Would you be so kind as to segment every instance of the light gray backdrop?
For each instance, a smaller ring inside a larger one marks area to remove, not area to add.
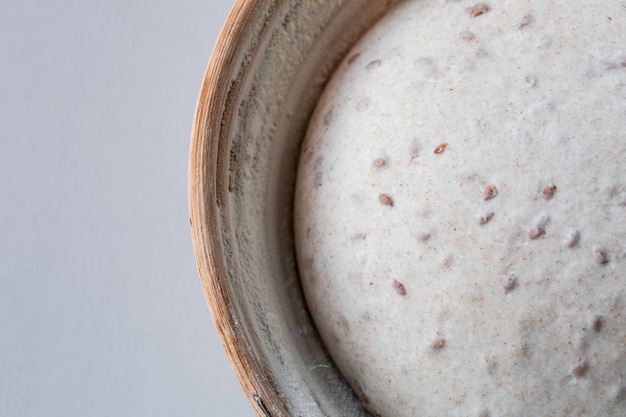
[[[250,416],[254,415],[239,387],[219,343],[199,285],[190,237],[187,201],[187,172],[189,140],[196,99],[210,53],[234,0],[2,0],[0,7],[0,416]]]

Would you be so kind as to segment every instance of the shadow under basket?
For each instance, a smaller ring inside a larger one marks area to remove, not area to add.
[[[189,184],[192,235],[201,282],[213,319],[235,372],[257,415],[264,417],[368,416],[361,404],[331,360],[308,313],[297,273],[292,220],[293,192],[300,147],[312,111],[330,75],[355,41],[398,1],[382,0],[269,0],[243,0],[236,3],[223,29],[211,58],[201,90],[192,135]]]

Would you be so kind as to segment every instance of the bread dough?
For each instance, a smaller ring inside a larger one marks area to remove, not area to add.
[[[403,2],[366,34],[341,63],[316,108],[302,150],[295,195],[295,234],[299,269],[309,309],[334,361],[365,406],[374,414],[386,417],[405,416],[514,417],[625,416],[626,406],[626,1],[494,0],[488,2],[425,0]]]

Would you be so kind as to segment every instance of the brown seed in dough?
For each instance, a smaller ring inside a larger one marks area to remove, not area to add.
[[[497,196],[498,192],[496,187],[492,185],[488,185],[483,191],[483,197],[485,201],[492,199]]]
[[[546,227],[550,219],[547,217],[542,217],[528,232],[527,234],[529,239],[533,240],[538,238],[542,236],[546,233]]]
[[[580,378],[578,377],[583,377],[586,373],[588,369],[588,365],[587,362],[581,362],[574,366],[570,371],[571,374],[575,377]]]
[[[380,169],[386,166],[387,163],[385,158],[378,158],[373,160],[371,165],[373,169]]]
[[[444,347],[446,342],[445,340],[446,339],[441,336],[437,336],[433,341],[431,344],[431,348],[434,350],[440,350]]]
[[[518,284],[516,275],[510,274],[505,278],[503,286],[505,294],[506,293],[508,293],[516,288]]]
[[[480,225],[484,225],[490,221],[494,215],[494,213],[493,212],[489,212],[478,217],[478,222]]]
[[[533,16],[529,13],[529,14],[524,15],[518,24],[518,29],[522,29],[532,23],[534,19],[533,20]]]
[[[527,234],[529,239],[533,240],[538,238],[545,234],[545,227],[542,225],[536,225],[529,230]]]
[[[385,194],[379,194],[378,199],[380,203],[386,206],[393,207],[394,205],[394,203],[392,199],[389,195]]]
[[[356,60],[360,57],[361,53],[356,53],[354,54],[348,58],[347,63],[349,65],[353,64]]]
[[[489,11],[490,10],[489,6],[484,3],[476,3],[475,5],[466,9],[467,13],[472,17],[476,17],[481,15]]]
[[[447,149],[448,145],[447,143],[443,143],[439,145],[434,149],[434,153],[436,154],[440,154],[442,153]]]
[[[365,67],[366,71],[368,71],[368,72],[381,65],[382,61],[379,59],[375,59],[377,60],[370,61]]]
[[[600,332],[602,329],[603,324],[604,320],[603,316],[596,314],[592,314],[594,315],[589,316],[587,322],[588,327],[594,331],[595,332]]]
[[[607,250],[603,247],[599,245],[594,245],[591,250],[592,252],[592,256],[596,263],[603,265],[608,263],[609,261]]]
[[[543,199],[549,200],[553,197],[557,190],[557,189],[556,185],[552,184],[551,184],[541,189],[540,193]]]
[[[393,288],[394,288],[398,295],[405,296],[407,293],[405,286],[400,282],[396,280],[394,280],[392,284]]]

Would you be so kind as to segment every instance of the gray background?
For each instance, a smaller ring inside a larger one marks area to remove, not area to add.
[[[233,0],[59,0],[55,1],[1,0],[0,15],[0,416],[250,416],[254,415],[235,380],[208,313],[197,274],[190,237],[187,201],[187,170],[190,134],[196,99],[210,53]]]

